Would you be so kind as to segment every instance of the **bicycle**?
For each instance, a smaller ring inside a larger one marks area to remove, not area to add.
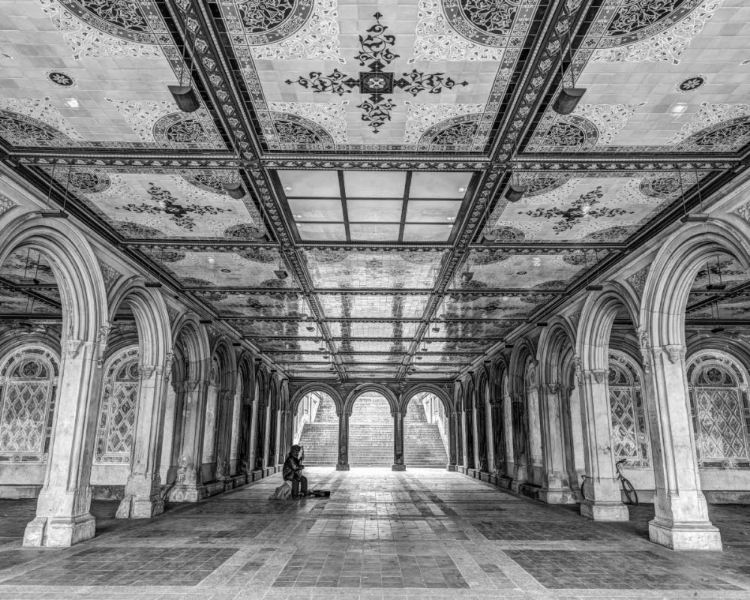
[[[626,503],[637,506],[639,502],[637,493],[634,487],[628,479],[622,474],[622,464],[626,462],[626,458],[616,462],[617,478],[620,482],[622,490],[626,498]],[[585,500],[590,498],[586,491],[588,488],[586,483],[593,478],[587,475],[583,475],[583,480],[580,489],[582,495]]]

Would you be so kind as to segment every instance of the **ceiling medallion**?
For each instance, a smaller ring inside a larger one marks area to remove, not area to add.
[[[677,90],[681,93],[688,93],[693,92],[707,83],[707,77],[703,75],[695,75],[690,77],[689,77],[683,81],[677,86]]]
[[[48,71],[47,74],[48,79],[53,83],[61,87],[72,87],[75,85],[75,81],[73,77],[63,72],[59,71]]]
[[[401,78],[397,79],[394,72],[384,71],[385,67],[401,56],[392,52],[391,48],[395,46],[396,36],[385,33],[388,27],[379,23],[383,15],[379,12],[373,15],[377,23],[367,30],[367,37],[359,36],[360,51],[356,57],[361,67],[366,67],[367,71],[358,73],[356,78],[347,75],[335,68],[330,75],[324,75],[320,72],[310,72],[308,77],[299,77],[296,81],[286,80],[287,85],[298,84],[314,93],[330,92],[342,96],[357,88],[359,93],[370,95],[360,104],[356,106],[362,110],[361,119],[369,124],[374,133],[378,133],[381,126],[391,119],[391,113],[396,105],[389,96],[398,88],[415,97],[422,92],[426,91],[431,94],[439,94],[444,89],[451,89],[457,85],[466,86],[468,82],[457,82],[441,73],[426,74],[415,69],[410,73],[403,73]]]

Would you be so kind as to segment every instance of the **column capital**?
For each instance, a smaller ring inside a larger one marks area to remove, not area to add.
[[[593,383],[600,384],[604,383],[605,377],[607,371],[602,369],[592,369],[590,370],[581,371],[581,374],[584,380],[587,380]]]

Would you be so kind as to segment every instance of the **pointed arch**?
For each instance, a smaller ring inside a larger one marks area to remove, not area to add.
[[[373,393],[377,393],[381,395],[387,400],[392,414],[399,412],[399,404],[398,400],[394,394],[387,386],[376,383],[364,383],[356,387],[349,392],[344,403],[344,409],[347,414],[351,415],[355,401],[362,395],[369,392]]]

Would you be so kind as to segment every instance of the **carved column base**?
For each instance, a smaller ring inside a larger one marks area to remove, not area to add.
[[[24,533],[23,546],[32,547],[69,547],[75,544],[94,538],[95,534],[95,517],[87,513],[76,517],[37,517],[28,524]]]
[[[406,470],[406,466],[402,464],[393,464],[392,467],[392,471],[404,471]]]
[[[723,550],[720,531],[708,522],[695,522],[673,523],[661,522],[656,518],[649,522],[649,536],[651,541],[675,550],[692,550],[719,551]]]
[[[456,472],[457,470],[457,465],[453,464],[450,464],[446,466],[448,472]]]
[[[568,488],[542,488],[539,492],[539,500],[549,504],[577,504],[577,499],[575,493]]]
[[[170,490],[168,497],[171,502],[197,502],[207,497],[208,497],[208,491],[204,485],[194,485],[177,485]]]
[[[629,512],[626,506],[621,502],[598,502],[590,500],[584,500],[580,506],[580,514],[595,521],[629,521]]]
[[[116,514],[116,519],[148,519],[164,513],[164,502],[160,495],[150,497],[136,496],[127,496],[121,501]]]
[[[339,471],[349,471],[351,466],[347,463],[338,463],[336,466],[336,470]]]

